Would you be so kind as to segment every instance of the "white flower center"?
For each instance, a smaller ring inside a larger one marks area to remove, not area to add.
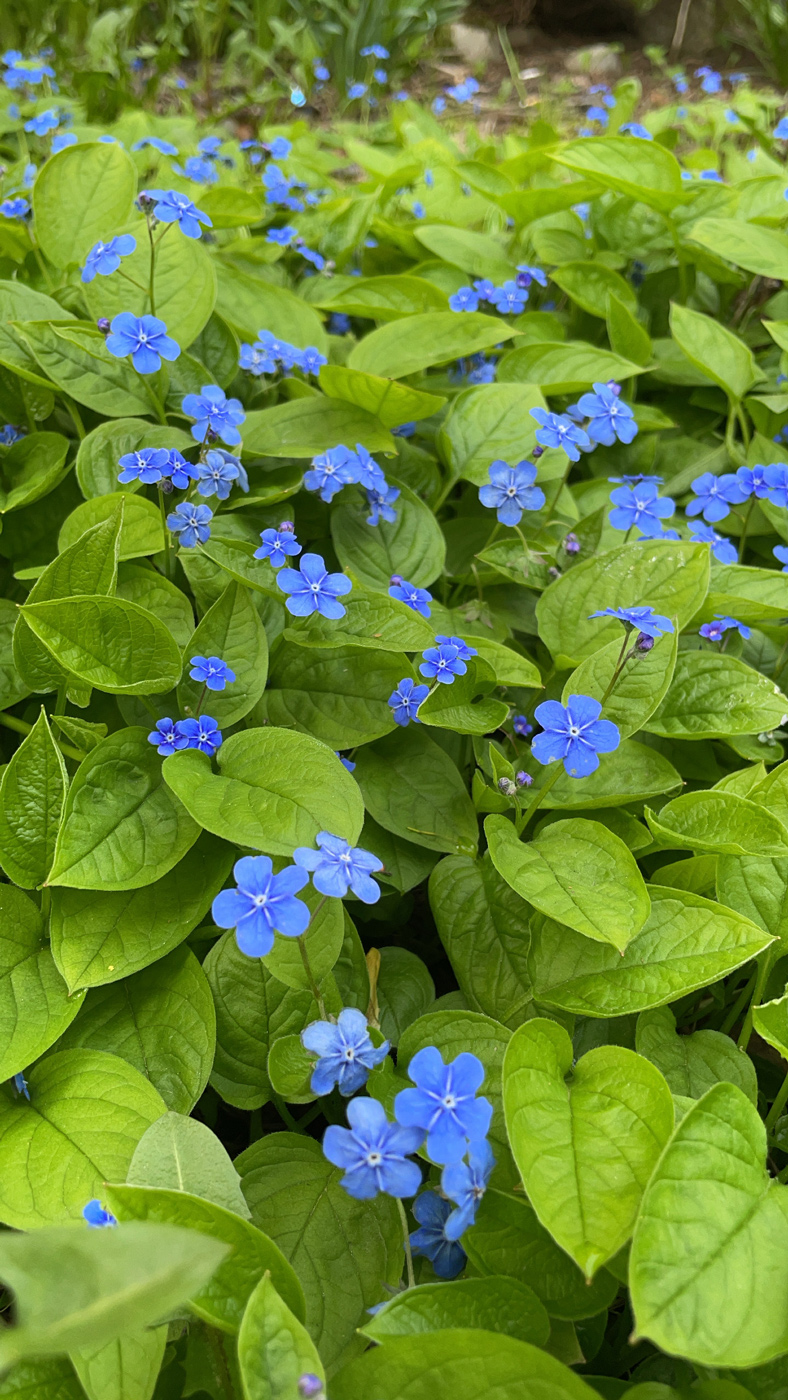
[[[576,737],[581,733],[580,728],[576,725],[570,725],[569,729],[569,733],[571,737]]]
[[[261,908],[265,906],[267,902],[267,896],[264,894],[259,894],[252,897],[255,905],[259,908]]]
[[[366,1159],[367,1165],[373,1168],[379,1167],[383,1159],[381,1153],[374,1150],[368,1152]]]
[[[457,1105],[457,1100],[455,1096],[449,1093],[444,1096],[443,1100],[443,1104],[446,1109],[452,1111]]]

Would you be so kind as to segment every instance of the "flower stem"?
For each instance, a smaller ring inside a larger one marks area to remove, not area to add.
[[[194,714],[197,719],[200,713],[203,702],[204,701],[207,689],[207,682],[204,682],[203,685]]]
[[[531,817],[538,808],[563,771],[563,767],[561,761],[555,761],[555,767],[554,771],[538,791],[526,809],[516,820],[515,825],[518,836],[522,835]]]
[[[408,1221],[405,1209],[401,1198],[396,1198],[399,1213],[402,1225],[407,1277],[407,1289],[415,1288],[415,1279]]]
[[[160,514],[164,539],[165,571],[165,576],[171,582],[174,574],[174,562],[172,554],[170,532],[167,525],[166,512],[164,501],[164,492],[159,488],[158,494]]]
[[[773,1102],[765,1121],[767,1132],[771,1131],[781,1114],[788,1100],[788,1070],[782,1084]]]
[[[77,430],[78,437],[82,440],[86,437],[86,431],[80,414],[75,403],[68,397],[64,397],[65,405]]]
[[[771,966],[772,959],[767,950],[758,961],[758,971],[750,1004],[737,1042],[740,1050],[746,1052],[752,1032],[754,1010],[760,1004],[769,970]]]
[[[754,493],[750,499],[748,507],[743,520],[739,549],[739,564],[743,563],[747,534],[750,520],[756,499]]]
[[[303,964],[311,991],[317,1004],[321,1019],[328,1019],[324,1000],[313,973],[305,943],[305,935],[301,934],[297,939]]]
[[[150,306],[150,314],[156,316],[154,283],[155,285],[155,272],[156,246],[154,241],[151,220],[149,214],[147,220],[150,252],[148,295]]]

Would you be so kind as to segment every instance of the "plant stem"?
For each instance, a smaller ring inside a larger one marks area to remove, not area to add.
[[[723,1020],[719,1028],[721,1033],[728,1034],[738,1019],[744,1006],[749,998],[755,981],[756,973],[752,973],[727,1015]]]
[[[64,680],[58,688],[55,706],[53,712],[54,716],[62,716],[65,712],[67,698],[66,691],[66,683]]]
[[[415,1279],[408,1221],[405,1209],[401,1198],[396,1198],[399,1213],[402,1225],[407,1277],[407,1289],[415,1288]]]
[[[754,1010],[760,1003],[772,960],[767,951],[758,961],[758,971],[752,997],[737,1044],[740,1050],[746,1052],[752,1032]]]
[[[146,381],[146,377],[135,370],[150,401],[155,415],[163,426],[169,426],[165,411],[157,395],[150,384]]]
[[[788,1100],[788,1070],[782,1084],[773,1102],[765,1121],[767,1132],[773,1128]]]
[[[86,436],[86,431],[80,414],[75,403],[69,398],[65,396],[65,404],[68,411],[76,428],[78,436],[82,441]]]
[[[622,645],[611,680],[606,690],[601,703],[603,707],[609,698],[619,678],[628,657],[625,655],[630,638],[628,630],[625,634]]]
[[[545,523],[545,528],[549,527],[553,522],[553,513],[557,506],[563,490],[566,485],[573,466],[571,459],[568,459],[565,471],[559,482],[558,487],[548,507],[548,518]]]
[[[166,510],[164,502],[164,492],[159,488],[158,495],[160,512],[164,541],[165,569],[165,576],[171,582],[174,574],[174,563],[172,552],[170,532],[167,525]]]
[[[142,292],[146,297],[149,293],[149,289],[132,277],[121,268],[119,268],[118,271],[119,275],[129,282]]]
[[[156,312],[155,305],[155,293],[154,289],[155,275],[156,246],[153,237],[153,233],[150,215],[148,215],[147,222],[150,250],[149,276],[148,295],[150,306],[150,314],[155,316]]]
[[[539,790],[523,813],[516,820],[515,825],[518,836],[522,835],[531,817],[538,808],[563,771],[563,767],[561,761],[555,761],[555,767],[553,772]]]
[[[750,500],[743,521],[739,549],[739,564],[743,563],[746,539],[751,516],[755,503],[756,498],[754,494]]]
[[[235,1400],[235,1392],[224,1346],[223,1334],[216,1328],[206,1324],[204,1329],[214,1356],[216,1365],[216,1378],[220,1383],[227,1400]]]
[[[301,934],[297,940],[303,964],[312,993],[317,1003],[321,1019],[328,1019],[325,1005],[321,992],[314,976],[305,943],[305,935]]]
[[[194,714],[196,719],[199,716],[201,709],[207,690],[207,681],[203,685]]]

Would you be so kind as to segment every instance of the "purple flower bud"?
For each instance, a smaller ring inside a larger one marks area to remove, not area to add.
[[[105,337],[110,333],[110,320],[105,317],[99,317],[96,323],[99,330]]]
[[[606,386],[611,392],[617,396],[619,396],[621,392],[621,385],[613,380],[608,380]]]
[[[294,523],[287,520],[282,522],[281,522],[278,528],[279,533],[285,532],[290,533],[294,533]]]
[[[544,446],[536,445],[533,449],[531,455],[534,460],[540,458],[544,451]]]
[[[217,441],[220,435],[210,426],[206,430],[204,441],[210,443]]]
[[[575,555],[579,553],[581,548],[581,544],[574,533],[570,532],[566,537],[564,541],[564,550],[569,555]]]
[[[147,191],[141,191],[138,196],[136,201],[141,211],[146,212],[153,208],[156,201]]]
[[[636,651],[640,653],[647,653],[653,648],[655,640],[653,637],[645,633],[641,632],[636,639],[635,646]]]
[[[518,787],[530,787],[533,781],[532,775],[523,770],[519,770],[516,774],[516,782]]]
[[[323,1392],[323,1383],[319,1377],[313,1373],[305,1373],[299,1379],[297,1385],[299,1395],[303,1397],[303,1400],[313,1400],[313,1397],[319,1397]]]
[[[515,785],[509,778],[504,776],[499,779],[497,785],[500,792],[507,796],[513,796],[516,790]]]
[[[392,586],[401,587],[403,584],[403,580],[401,576],[397,574],[390,576],[390,585]]]
[[[561,578],[561,572],[556,566],[552,566],[547,570],[551,578],[556,579]]]

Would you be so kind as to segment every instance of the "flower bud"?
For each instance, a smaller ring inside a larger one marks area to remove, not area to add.
[[[278,527],[278,533],[294,533],[294,523],[288,520],[284,520]]]
[[[146,213],[154,207],[155,201],[148,192],[143,190],[138,194],[136,202],[141,211]]]
[[[548,570],[549,575],[553,579],[557,579],[561,577],[561,572],[556,566],[551,566]]]
[[[390,577],[390,586],[402,586],[403,580],[401,576],[397,574],[395,574]]]
[[[500,792],[506,796],[514,796],[516,789],[514,782],[506,776],[499,778],[497,786]]]
[[[98,330],[105,336],[109,334],[110,330],[110,322],[108,318],[104,317],[99,317],[96,323]]]
[[[617,396],[619,396],[621,392],[621,385],[612,379],[607,382],[606,387]]]
[[[635,646],[636,651],[643,654],[650,652],[654,645],[654,638],[641,631],[636,639]]]
[[[544,452],[544,447],[540,445],[536,445],[533,449],[531,455],[534,460],[538,460]]]
[[[313,1373],[305,1373],[299,1379],[297,1383],[297,1388],[300,1396],[305,1400],[314,1400],[323,1395],[323,1383],[319,1377]]]
[[[570,532],[565,538],[564,543],[564,550],[568,555],[573,556],[579,553],[581,548],[581,544],[574,533]]]
[[[530,787],[533,781],[532,775],[523,770],[519,770],[516,774],[516,783],[518,787]]]

